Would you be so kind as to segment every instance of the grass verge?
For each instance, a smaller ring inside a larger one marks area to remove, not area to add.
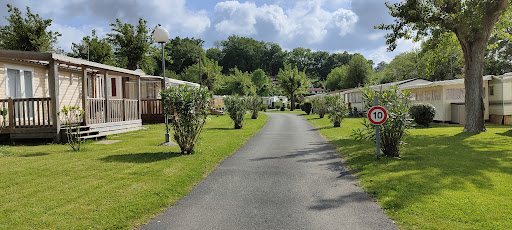
[[[512,229],[512,199],[510,199],[512,188],[512,127],[488,125],[485,133],[475,134],[462,132],[463,127],[435,124],[430,128],[419,128],[412,130],[406,140],[407,144],[403,149],[400,160],[387,158],[376,160],[375,153],[375,144],[356,141],[351,136],[353,129],[361,127],[361,118],[348,118],[343,121],[340,128],[333,128],[326,118],[320,120],[317,115],[304,116],[336,147],[338,152],[347,160],[348,167],[357,175],[360,184],[368,194],[374,197],[388,215],[403,229]]]
[[[11,146],[0,146],[0,169],[0,229],[68,229],[77,228],[114,229],[129,229],[143,224],[187,194],[194,186],[208,174],[227,156],[235,152],[252,136],[260,130],[268,119],[267,115],[261,114],[257,120],[247,119],[243,129],[235,130],[229,116],[212,116],[205,126],[195,153],[191,155],[179,155],[179,146],[156,146],[164,140],[165,125],[148,125],[144,130],[107,137],[108,139],[121,141],[110,145],[103,145],[90,141],[83,145],[81,151],[73,153],[67,145],[53,144],[30,144]]]

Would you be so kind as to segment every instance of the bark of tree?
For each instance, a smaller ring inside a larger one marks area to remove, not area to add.
[[[456,34],[464,54],[465,68],[465,109],[466,123],[464,128],[464,132],[486,132],[484,116],[485,112],[484,97],[483,78],[484,60],[488,42],[495,24],[498,20],[501,13],[508,5],[509,0],[499,0],[489,7],[483,16],[480,29],[472,29],[461,24],[452,30]]]
[[[291,102],[291,106],[290,111],[294,111],[295,107],[294,97],[294,93],[291,93],[291,99],[290,97]]]

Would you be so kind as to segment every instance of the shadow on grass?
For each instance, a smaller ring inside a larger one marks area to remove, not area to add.
[[[509,130],[503,133],[498,133],[498,135],[509,137],[512,137],[512,130]]]
[[[510,150],[505,146],[510,146],[510,138],[470,138],[480,134],[470,133],[458,133],[454,135],[442,134],[438,135],[409,135],[406,140],[407,144],[401,153],[401,159],[385,158],[376,161],[374,153],[375,145],[368,142],[362,142],[351,139],[340,139],[330,142],[336,145],[345,157],[353,172],[358,172],[367,193],[375,197],[381,201],[382,208],[396,211],[414,203],[421,203],[425,196],[429,196],[450,191],[462,191],[471,186],[484,190],[490,190],[494,189],[493,179],[486,173],[491,171],[512,174],[512,168],[503,166],[503,161],[510,157]],[[340,200],[326,201],[321,205],[312,209],[319,209],[344,202],[344,198]],[[512,130],[499,135],[512,136]]]
[[[42,152],[38,153],[28,154],[19,155],[19,157],[34,157],[43,156],[50,155],[50,153]]]
[[[219,127],[215,128],[205,128],[202,130],[225,130],[223,131],[231,130],[235,130],[234,127],[227,128],[223,127]]]
[[[127,154],[113,155],[105,157],[99,159],[105,162],[114,162],[135,163],[150,163],[165,160],[176,157],[178,157],[182,156],[182,154],[178,152],[161,152],[157,153],[145,153]]]

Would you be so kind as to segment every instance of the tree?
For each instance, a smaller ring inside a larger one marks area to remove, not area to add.
[[[218,62],[219,60],[220,62],[221,54],[221,50],[217,48],[210,48],[206,50],[206,57],[210,59]]]
[[[223,66],[226,72],[231,69],[236,67],[240,70],[244,72],[251,72],[259,68],[263,68],[263,58],[266,51],[265,43],[263,41],[259,42],[251,38],[241,37],[234,35],[228,37],[228,40],[221,41],[222,50],[221,51],[221,58],[219,62],[221,66]]]
[[[180,147],[182,154],[191,154],[207,119],[210,103],[210,94],[205,88],[197,88],[186,86],[182,87],[171,87],[161,92],[162,102],[164,109],[168,112],[165,114],[171,114],[169,121],[174,130],[174,139]]]
[[[347,76],[343,84],[343,88],[354,88],[363,85],[368,81],[370,75],[373,71],[373,69],[366,59],[365,59],[363,55],[359,54],[355,54],[351,59],[348,65]]]
[[[379,78],[378,81],[381,83],[386,83],[416,78],[424,78],[428,75],[425,72],[426,68],[426,64],[419,56],[418,51],[414,51],[407,52],[403,52],[394,57],[392,61],[381,70],[377,73]],[[425,55],[426,59],[428,57]]]
[[[222,77],[222,66],[219,66],[218,62],[213,60],[208,59],[205,55],[202,55],[201,68],[201,79],[199,79],[199,63],[194,64],[188,67],[179,75],[181,80],[189,81],[191,82],[200,83],[206,86],[210,91],[214,90],[217,80]]]
[[[345,88],[345,82],[347,78],[348,72],[348,67],[349,66],[345,65],[343,66],[334,68],[331,72],[331,73],[328,74],[326,82],[326,88],[333,91]]]
[[[222,88],[218,92],[223,95],[231,95],[248,96],[252,96],[256,95],[256,90],[251,79],[251,75],[247,72],[243,72],[235,68],[233,69],[234,73],[227,77]]]
[[[186,68],[194,64],[198,63],[199,59],[198,57],[204,53],[202,46],[204,42],[202,39],[188,38],[189,37],[184,38],[177,37],[169,41],[165,46],[165,54],[169,56],[169,63],[166,63],[166,69],[173,71],[177,74],[181,74]]]
[[[107,38],[99,39],[95,30],[92,30],[92,36],[84,36],[80,44],[72,43],[72,53],[68,54],[70,56],[104,64],[113,64],[112,55],[112,47],[109,42]]]
[[[293,111],[295,108],[295,100],[294,96],[298,93],[303,92],[308,86],[309,88],[310,81],[307,77],[304,71],[299,71],[297,67],[292,68],[290,64],[284,64],[284,68],[280,70],[277,76],[281,87],[286,94],[290,96],[291,106],[290,110]]]
[[[245,97],[233,96],[226,96],[224,99],[224,104],[225,102],[226,109],[231,119],[233,120],[235,129],[241,129],[243,126],[245,119],[247,111],[247,98]]]
[[[484,115],[484,104],[483,100],[484,94],[483,83],[482,79],[485,53],[487,45],[495,24],[498,20],[500,15],[509,5],[509,0],[441,0],[437,1],[425,0],[408,0],[403,2],[392,4],[386,3],[391,15],[395,18],[395,23],[388,25],[381,24],[377,28],[385,30],[391,30],[392,32],[386,35],[388,48],[390,50],[395,50],[398,38],[412,38],[411,34],[415,34],[414,39],[418,41],[421,37],[430,36],[437,37],[449,31],[455,33],[460,44],[464,55],[465,95],[466,123],[464,129],[465,132],[481,132],[485,131]]]
[[[425,72],[427,79],[432,81],[447,80],[462,77],[464,64],[463,54],[455,34],[451,33],[446,33],[438,37],[430,38],[422,44],[422,49],[419,54],[426,64]]]
[[[265,54],[264,61],[264,68],[263,70],[267,73],[273,76],[277,75],[279,71],[279,69],[283,68],[283,64],[285,61],[285,53],[283,52],[281,47],[277,43],[273,43],[269,42],[270,43],[266,43],[267,50]]]
[[[347,115],[349,111],[348,107],[345,101],[341,95],[334,95],[330,96],[325,96],[325,99],[329,108],[328,112],[328,116],[334,127],[340,127],[341,123]]]
[[[145,57],[147,59],[147,54],[152,43],[152,39],[151,34],[147,26],[147,22],[140,17],[138,24],[135,28],[133,25],[126,23],[123,24],[119,19],[116,19],[116,23],[110,24],[114,33],[107,34],[111,41],[114,46],[115,54],[120,57],[123,57],[119,59],[127,62],[122,64],[118,62],[118,66],[125,66],[131,70],[136,70]]]
[[[256,87],[256,91],[257,95],[262,96],[268,96],[270,93],[271,87],[270,89],[270,84],[273,84],[262,69],[258,69],[251,74],[251,79],[255,87]]]
[[[51,26],[52,19],[43,19],[37,14],[33,14],[28,6],[27,7],[26,19],[22,17],[21,11],[17,8],[7,4],[9,14],[11,15],[5,17],[9,24],[5,26],[0,26],[0,49],[42,52],[49,52],[54,51],[54,46],[57,41],[57,37],[62,35],[59,33],[47,29]]]

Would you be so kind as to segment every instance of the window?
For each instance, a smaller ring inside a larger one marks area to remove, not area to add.
[[[13,66],[6,65],[5,67],[7,75],[6,93],[6,97],[19,98],[29,98],[33,97],[33,86],[32,82],[34,70],[30,68]]]
[[[111,78],[111,93],[112,91],[111,95],[114,97],[117,96],[117,91],[116,82],[116,78]]]
[[[494,96],[494,86],[489,86],[489,94],[490,96]]]

